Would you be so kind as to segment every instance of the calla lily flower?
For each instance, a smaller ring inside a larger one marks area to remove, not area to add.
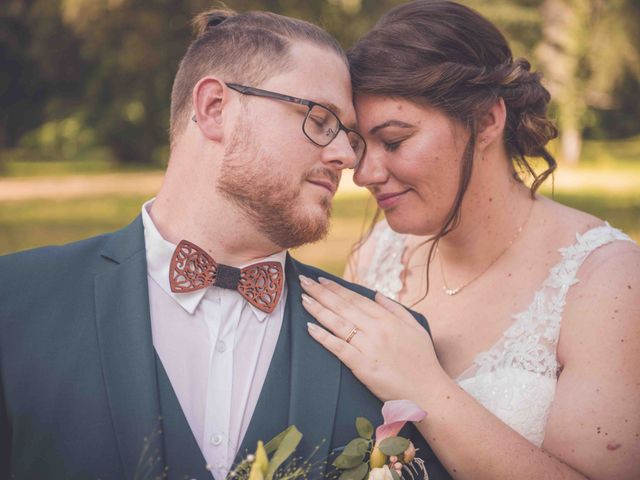
[[[377,427],[375,436],[377,445],[386,438],[396,436],[408,421],[418,422],[425,418],[427,413],[412,401],[406,400],[392,400],[384,403],[382,412],[384,423]]]
[[[369,473],[368,480],[393,480],[392,474],[388,466],[386,465],[381,468],[376,468],[372,469]]]

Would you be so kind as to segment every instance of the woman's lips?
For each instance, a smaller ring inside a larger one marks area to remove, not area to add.
[[[399,202],[403,195],[407,193],[411,189],[408,189],[403,191],[390,193],[381,194],[377,194],[375,197],[377,201],[378,205],[381,209],[386,209],[390,208],[394,206]]]

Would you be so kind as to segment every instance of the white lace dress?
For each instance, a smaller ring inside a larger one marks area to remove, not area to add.
[[[471,366],[455,380],[461,387],[501,420],[537,446],[542,446],[547,419],[554,396],[560,367],[556,354],[562,316],[567,294],[571,286],[578,282],[577,271],[589,254],[598,248],[616,240],[634,241],[627,235],[607,223],[581,234],[576,234],[576,242],[572,245],[558,250],[562,257],[560,262],[551,268],[548,276],[539,289],[533,296],[533,300],[527,309],[513,316],[514,321],[497,342],[488,350],[479,354]],[[405,247],[406,236],[393,232],[384,221],[375,230],[376,247],[372,260],[364,274],[364,285],[380,292],[396,300],[402,288],[401,276],[403,269],[401,260]]]

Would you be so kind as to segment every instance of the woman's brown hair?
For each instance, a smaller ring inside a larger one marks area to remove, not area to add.
[[[504,101],[507,113],[504,134],[504,145],[516,171],[531,175],[533,179],[530,189],[533,197],[538,187],[556,169],[556,161],[544,146],[557,135],[557,129],[545,115],[551,95],[541,83],[540,73],[530,71],[530,63],[522,58],[514,59],[506,40],[494,25],[472,9],[451,1],[433,0],[418,0],[393,8],[348,52],[354,93],[396,97],[435,107],[468,129],[470,136],[462,157],[458,189],[454,202],[441,228],[432,238],[427,264],[431,263],[438,240],[455,228],[460,220],[461,205],[471,177],[478,121],[501,97]],[[526,157],[541,157],[546,163],[545,171],[537,174]],[[355,248],[365,242],[365,237]],[[427,294],[429,288],[427,270]]]

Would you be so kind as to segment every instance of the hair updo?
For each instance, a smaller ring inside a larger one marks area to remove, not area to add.
[[[521,180],[520,172],[534,177],[530,189],[532,198],[540,185],[556,168],[556,161],[545,148],[546,143],[557,136],[557,129],[545,115],[551,95],[541,83],[540,73],[530,71],[530,62],[521,58],[515,60],[505,38],[493,24],[472,9],[451,1],[435,0],[418,0],[396,7],[383,16],[372,30],[365,35],[348,53],[354,93],[398,97],[435,107],[467,128],[471,135],[461,160],[459,185],[455,200],[439,232],[429,240],[433,242],[427,259],[430,263],[438,240],[456,227],[460,219],[461,205],[471,177],[478,121],[502,97],[507,108],[503,141],[508,155],[516,170],[515,177]],[[543,158],[548,168],[538,175],[527,160],[526,156]]]
[[[500,98],[504,99],[507,112],[504,140],[507,153],[515,163],[533,175],[532,194],[556,167],[556,162],[545,148],[546,143],[557,136],[557,130],[545,114],[551,96],[540,81],[540,74],[531,72],[529,61],[520,58],[515,60],[504,37],[493,24],[468,7],[450,1],[418,0],[393,8],[348,52],[354,92],[401,97],[433,106],[467,126],[471,132],[471,148],[475,145],[476,121]],[[548,167],[542,174],[536,175],[525,156],[543,157]]]

